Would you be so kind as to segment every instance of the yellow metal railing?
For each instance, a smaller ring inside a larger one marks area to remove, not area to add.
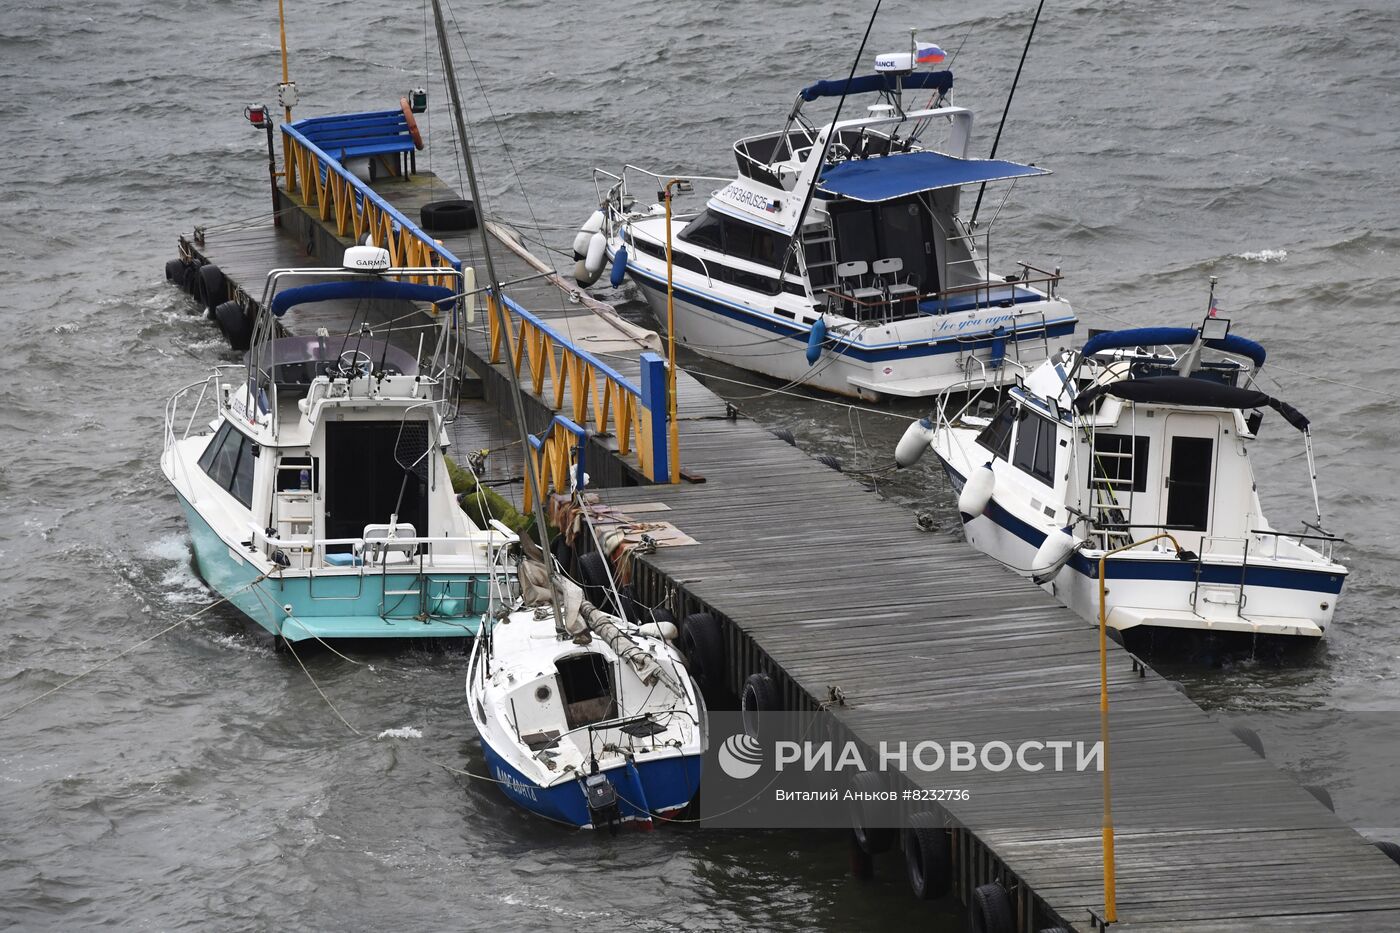
[[[508,360],[525,388],[563,414],[574,424],[598,434],[611,434],[616,440],[619,455],[627,456],[635,452],[641,473],[653,482],[668,482],[671,476],[666,427],[668,418],[665,362],[654,353],[642,353],[642,385],[636,385],[586,351],[581,350],[539,318],[508,298],[504,299],[508,332],[501,331],[492,295],[488,294],[489,358],[493,364]],[[544,443],[552,443],[557,434],[552,428]],[[560,475],[567,478],[566,468]],[[568,488],[553,484],[555,489]]]
[[[296,124],[282,124],[283,133],[286,191],[307,207],[316,209],[320,219],[333,227],[337,235],[363,243],[368,236],[370,244],[387,249],[393,266],[427,268],[438,267],[460,271],[463,266],[457,257],[384,199],[365,182],[312,142],[298,130]],[[447,278],[426,274],[410,277],[413,282],[449,285]]]

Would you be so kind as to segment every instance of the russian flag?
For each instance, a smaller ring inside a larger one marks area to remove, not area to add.
[[[934,64],[941,63],[946,57],[946,52],[940,47],[935,44],[922,42],[916,42],[916,64]]]

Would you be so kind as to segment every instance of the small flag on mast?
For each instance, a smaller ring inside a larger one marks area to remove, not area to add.
[[[1216,317],[1221,309],[1218,306],[1217,301],[1212,294],[1209,304],[1208,313],[1208,317]]]
[[[946,52],[935,44],[923,42],[916,42],[916,64],[937,64],[945,60]]]

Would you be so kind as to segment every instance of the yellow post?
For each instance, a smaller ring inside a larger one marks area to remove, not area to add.
[[[286,39],[284,4],[284,0],[278,0],[279,27],[282,73],[282,84],[289,83],[289,72]],[[284,132],[283,137],[283,166],[289,192],[293,192],[296,180],[296,169],[290,148],[292,144]],[[291,123],[291,110],[290,106],[284,106],[284,123]]]
[[[676,369],[673,278],[672,233],[672,209],[673,187],[682,183],[682,179],[670,179],[664,187],[664,197],[666,224],[667,303],[668,355],[668,427],[670,483],[678,484],[680,480],[676,385]]]
[[[1101,743],[1103,748],[1103,770],[1102,774],[1103,802],[1102,838],[1104,871],[1105,921],[1110,924],[1117,922],[1115,848],[1112,814],[1109,736],[1109,709],[1107,675],[1106,567],[1108,558],[1118,553],[1164,538],[1170,540],[1177,551],[1181,551],[1180,545],[1171,534],[1163,532],[1141,541],[1134,542],[1107,552],[1100,557],[1098,567]]]

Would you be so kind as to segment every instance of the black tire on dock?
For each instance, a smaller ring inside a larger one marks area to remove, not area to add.
[[[198,264],[194,262],[189,262],[184,264],[180,277],[177,283],[181,289],[194,296],[198,280]]]
[[[596,550],[578,556],[578,576],[584,590],[584,598],[597,608],[605,612],[614,612],[610,589],[606,558]]]
[[[566,540],[562,534],[557,534],[551,542],[550,549],[563,574],[572,577],[576,573],[574,549]]]
[[[979,886],[973,891],[970,909],[971,927],[974,933],[1015,933],[1016,929],[1013,906],[1009,894],[1001,884],[993,882]]]
[[[879,855],[891,850],[898,838],[898,830],[892,827],[875,825],[880,821],[871,814],[877,809],[874,804],[868,805],[857,799],[851,810],[852,826],[856,840],[864,851],[871,855]],[[857,795],[878,793],[886,789],[879,776],[872,772],[861,772],[852,779],[850,790]]]
[[[682,624],[679,638],[680,650],[685,657],[688,670],[712,706],[720,699],[724,684],[724,656],[722,634],[717,620],[710,613],[696,613],[686,617]]]
[[[213,316],[232,349],[239,352],[249,350],[252,328],[248,313],[235,301],[224,301],[214,308]]]
[[[782,708],[777,687],[772,678],[766,673],[754,673],[746,679],[741,697],[741,714],[744,730],[747,735],[755,739],[760,738],[762,714],[766,712],[776,712]]]
[[[1330,794],[1325,788],[1315,785],[1304,785],[1303,788],[1330,811],[1335,812],[1335,806]]]
[[[1260,758],[1266,758],[1263,744],[1256,732],[1248,727],[1240,725],[1230,727],[1230,732],[1238,739],[1247,746]]]
[[[922,900],[932,900],[946,896],[952,888],[952,861],[949,831],[936,823],[938,819],[934,814],[917,814],[911,826],[904,832],[903,847],[909,881],[915,897]]]
[[[618,593],[618,615],[625,620],[638,624],[650,621],[641,618],[639,605],[636,601],[630,584],[619,586]]]
[[[219,268],[212,264],[205,264],[198,269],[198,290],[197,294],[204,305],[207,315],[213,319],[215,307],[227,299],[228,295],[227,280]]]
[[[474,229],[479,222],[473,201],[463,199],[448,199],[424,204],[420,210],[420,225],[426,231],[462,231]]]
[[[851,875],[858,880],[867,881],[873,879],[874,869],[873,857],[867,852],[857,836],[853,833],[848,836],[849,860]]]
[[[1048,928],[1043,928],[1036,933],[1070,933],[1069,929],[1059,926]]]
[[[1400,865],[1400,845],[1389,841],[1375,841],[1374,846],[1398,865]]]
[[[165,265],[165,275],[167,281],[178,285],[183,279],[186,263],[181,259],[175,259],[168,261]]]

